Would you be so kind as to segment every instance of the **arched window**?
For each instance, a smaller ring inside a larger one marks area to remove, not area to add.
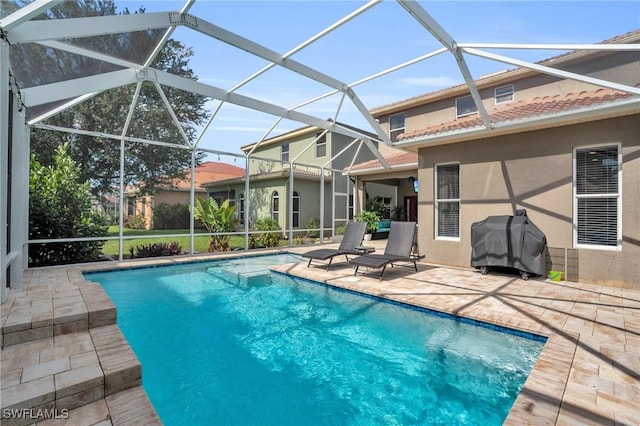
[[[271,209],[272,217],[275,221],[279,223],[279,195],[277,191],[272,192],[272,207]]]
[[[245,208],[245,202],[244,195],[243,193],[239,195],[239,218],[240,224],[244,224]]]
[[[292,225],[294,228],[298,228],[300,226],[299,222],[300,216],[300,197],[298,193],[299,192],[294,191],[293,194],[293,202],[292,207],[293,221]]]

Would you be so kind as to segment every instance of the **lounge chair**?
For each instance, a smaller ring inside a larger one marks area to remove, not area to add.
[[[356,255],[360,253],[355,249],[363,244],[362,243],[366,229],[366,222],[348,222],[345,233],[338,249],[320,249],[312,250],[301,255],[309,260],[307,267],[310,267],[312,261],[325,261],[329,260],[327,267],[328,270],[335,256],[344,255],[348,259],[347,255],[351,254]]]
[[[381,279],[387,265],[395,266],[395,265],[412,267],[417,271],[417,260],[421,259],[425,256],[420,256],[415,253],[413,249],[415,244],[416,222],[404,222],[392,221],[388,239],[384,254],[367,254],[349,260],[349,263],[355,266],[355,270],[354,275],[358,273],[358,269],[362,266],[371,269],[378,269],[382,268],[379,278]]]

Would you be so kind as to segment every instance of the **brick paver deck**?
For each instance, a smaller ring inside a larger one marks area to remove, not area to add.
[[[573,425],[578,424],[640,425],[640,289],[624,289],[570,282],[554,282],[544,279],[521,280],[519,276],[492,274],[484,276],[473,270],[418,263],[418,272],[404,268],[387,268],[382,280],[364,275],[355,276],[348,264],[336,258],[330,270],[320,267],[307,268],[305,263],[273,267],[278,271],[373,295],[547,336],[548,340],[505,424]],[[185,261],[186,257],[135,262],[90,264],[27,270],[23,289],[11,291],[8,301],[0,305],[2,328],[2,407],[68,407],[69,419],[48,420],[40,424],[108,425],[125,424],[160,424],[159,420],[140,384],[140,372],[137,360],[115,324],[115,310],[100,287],[83,281],[82,271]],[[380,250],[384,242],[375,241]],[[306,251],[308,247],[290,251]]]

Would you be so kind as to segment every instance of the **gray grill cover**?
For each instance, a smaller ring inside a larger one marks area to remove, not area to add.
[[[473,223],[471,227],[471,239],[472,247],[471,266],[478,267],[489,267],[493,266],[513,268],[533,274],[545,275],[545,258],[546,238],[543,232],[532,223],[526,216],[519,215],[517,216],[491,216],[480,222]]]

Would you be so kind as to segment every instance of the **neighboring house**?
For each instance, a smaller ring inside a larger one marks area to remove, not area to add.
[[[471,256],[471,224],[493,215],[513,215],[516,209],[526,209],[529,217],[546,235],[553,268],[563,270],[569,280],[639,288],[640,279],[640,98],[630,90],[619,90],[522,68],[489,75],[475,82],[491,123],[486,129],[466,84],[415,97],[374,109],[372,113],[389,133],[395,147],[413,150],[416,154],[386,154],[395,167],[385,171],[377,160],[354,166],[352,173],[360,182],[397,182],[399,194],[409,194],[407,177],[417,177],[419,186],[418,200],[419,247],[428,262],[467,267]],[[640,54],[636,51],[575,51],[542,61],[538,64],[632,87],[640,87]],[[640,30],[610,39],[604,43],[640,43]]]
[[[290,219],[292,229],[306,229],[312,219],[320,220],[321,188],[321,180],[324,180],[324,227],[331,227],[333,222],[337,226],[344,224],[352,215],[350,202],[353,198],[353,184],[343,175],[342,170],[350,165],[357,153],[356,161],[364,161],[375,158],[369,149],[349,137],[336,133],[326,132],[314,126],[307,126],[241,148],[245,154],[251,153],[249,162],[247,166],[250,179],[249,204],[248,216],[250,224],[267,217],[275,219],[283,230],[289,229]],[[241,221],[244,221],[245,206],[247,206],[245,178],[238,178],[208,182],[203,185],[211,196],[220,199],[229,198],[235,201]],[[359,132],[367,137],[376,138],[373,134],[341,124]],[[290,185],[291,172],[290,163],[295,162],[293,169],[293,189]]]
[[[135,188],[131,188],[125,195],[125,217],[130,217],[138,215],[144,216],[145,229],[153,229],[153,213],[155,208],[163,203],[171,205],[176,204],[190,205],[191,171],[187,168],[184,178],[175,182],[174,186],[158,189],[154,195],[142,196],[137,195]],[[195,196],[201,198],[207,198],[208,194],[206,190],[200,187],[203,183],[230,179],[240,177],[244,177],[245,173],[243,168],[225,163],[208,161],[202,163],[196,167],[194,178],[194,182]]]

